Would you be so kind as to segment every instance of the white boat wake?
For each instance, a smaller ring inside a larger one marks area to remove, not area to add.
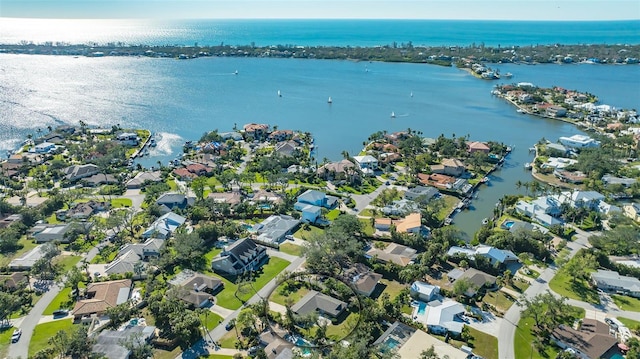
[[[183,138],[177,134],[171,133],[162,132],[156,134],[156,147],[150,149],[150,156],[169,155],[173,153],[173,148],[183,142]]]

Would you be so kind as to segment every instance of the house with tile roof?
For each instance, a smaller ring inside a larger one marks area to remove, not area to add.
[[[132,281],[128,279],[114,281],[90,283],[85,290],[85,298],[77,301],[72,311],[74,318],[77,319],[93,315],[102,316],[108,308],[124,303],[129,300],[132,286]]]
[[[465,172],[466,168],[463,162],[457,159],[453,158],[444,158],[440,164],[432,165],[430,170],[434,173],[442,174],[457,177],[461,176]]]
[[[490,151],[490,147],[486,144],[482,142],[477,141],[473,141],[471,142],[467,142],[467,149],[469,153],[481,152],[486,153],[488,154]]]

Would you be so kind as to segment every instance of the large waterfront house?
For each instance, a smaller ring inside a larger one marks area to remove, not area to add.
[[[512,251],[499,249],[491,246],[481,245],[474,249],[455,246],[450,247],[447,253],[447,256],[458,256],[463,255],[471,259],[472,259],[476,256],[487,258],[492,265],[510,262],[517,262],[518,258]]]
[[[625,294],[633,297],[640,298],[640,280],[634,277],[625,276],[621,275],[617,272],[608,270],[598,270],[590,274],[594,285],[598,288],[609,292]]]
[[[542,197],[539,197],[531,202],[529,202],[522,200],[518,201],[515,207],[516,212],[520,214],[528,217],[546,227],[565,223],[559,218],[562,212],[560,207],[560,203],[555,198],[547,196]]]
[[[390,218],[376,218],[374,225],[375,229],[383,233],[380,234],[388,234],[390,233],[392,225],[397,233],[407,233],[428,235],[428,229],[421,224],[421,215],[418,211],[410,214],[401,219],[393,220]]]
[[[255,244],[252,240],[246,238],[239,240],[228,246],[217,256],[213,259],[211,264],[214,271],[227,273],[233,275],[238,275],[250,271],[256,270],[264,263],[267,258],[266,248]]]
[[[404,198],[408,200],[416,201],[424,203],[439,195],[439,191],[436,188],[428,186],[415,186],[417,187],[409,188],[404,194]]]
[[[457,177],[461,176],[466,170],[465,166],[463,162],[457,159],[447,158],[442,160],[440,164],[434,165],[431,166],[431,171],[434,173],[442,174]]]
[[[90,283],[85,290],[85,298],[78,300],[73,309],[72,313],[75,319],[92,315],[102,316],[107,309],[126,302],[129,300],[132,286],[132,281],[129,279],[118,280],[105,282]]]
[[[600,143],[589,136],[577,134],[569,137],[563,136],[559,138],[559,142],[563,145],[570,148],[577,149],[599,147]]]
[[[365,155],[363,156],[354,156],[353,158],[356,163],[359,167],[363,174],[373,176],[378,168],[378,160],[374,157],[370,155]]]
[[[490,147],[485,143],[477,141],[472,141],[474,142],[467,142],[467,148],[468,152],[472,154],[476,152],[480,152],[488,154],[490,151]]]
[[[303,316],[313,312],[317,312],[321,315],[330,317],[331,318],[336,318],[347,308],[348,304],[340,300],[311,289],[307,294],[291,307],[291,310],[298,315]]]
[[[250,123],[243,126],[245,139],[248,141],[252,141],[256,140],[261,141],[267,138],[269,131],[269,125],[263,124]]]
[[[420,211],[418,203],[410,200],[404,199],[396,200],[382,208],[382,212],[386,215],[398,216],[401,215],[406,215],[410,213],[416,212]]]

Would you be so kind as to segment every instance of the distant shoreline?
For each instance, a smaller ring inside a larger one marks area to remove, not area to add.
[[[433,47],[415,46],[410,43],[370,47],[312,46],[279,45],[275,46],[233,46],[229,45],[209,46],[172,46],[128,45],[118,44],[100,45],[48,43],[40,44],[27,43],[23,44],[0,44],[0,54],[20,54],[97,57],[114,56],[133,56],[159,58],[192,59],[203,57],[251,57],[274,58],[328,59],[363,61],[418,63],[452,66],[460,59],[472,59],[477,62],[499,64],[508,63],[534,65],[539,64],[567,64],[578,63],[601,64],[638,64],[640,57],[640,44],[632,45],[549,45],[494,47],[473,45],[465,47],[455,46],[437,46]]]

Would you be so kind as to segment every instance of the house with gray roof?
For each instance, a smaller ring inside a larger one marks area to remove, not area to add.
[[[256,240],[261,243],[264,243],[270,245],[276,245],[284,241],[287,235],[291,235],[299,225],[300,221],[290,216],[284,215],[272,215],[260,223],[254,226],[254,230],[258,233]]]
[[[294,205],[294,209],[302,212],[301,218],[302,222],[309,223],[316,223],[321,216],[322,208],[332,209],[338,204],[338,197],[328,196],[323,192],[315,190],[306,190],[303,194],[299,195],[297,201]]]
[[[105,266],[105,272],[107,275],[118,274],[135,273],[136,269],[135,268],[137,263],[143,263],[140,257],[135,252],[131,251],[127,251],[126,253],[115,258],[112,262]],[[144,272],[144,266],[143,269],[143,274]]]
[[[348,304],[340,300],[316,291],[312,290],[295,304],[291,308],[292,311],[297,314],[303,316],[315,311],[321,315],[325,315],[333,318],[337,317],[347,308]]]
[[[92,348],[92,352],[99,354],[108,359],[127,359],[131,356],[131,351],[125,347],[123,343],[131,339],[139,342],[139,344],[149,343],[155,336],[156,327],[152,326],[135,326],[131,327],[128,327],[123,330],[103,330],[97,337],[95,343]]]
[[[251,271],[257,270],[265,261],[268,257],[265,247],[258,245],[248,238],[239,240],[228,246],[217,256],[213,259],[211,265],[213,270],[217,272],[221,272],[233,275],[236,275]]]
[[[172,212],[168,212],[160,217],[155,221],[143,232],[142,237],[145,238],[157,238],[166,239],[170,237],[173,232],[179,227],[185,223],[186,218]]]
[[[186,195],[178,193],[165,193],[156,200],[156,204],[160,206],[163,211],[166,212],[170,211],[176,208],[183,209],[191,205],[195,202],[195,198],[191,197],[187,197]]]
[[[415,186],[417,187],[409,188],[404,194],[404,198],[408,200],[414,201],[418,201],[423,203],[427,202],[438,195],[439,191],[436,188],[428,186]]]
[[[365,253],[370,258],[374,258],[378,261],[384,263],[393,263],[403,267],[413,262],[417,255],[417,251],[413,248],[395,243],[389,243],[385,249],[380,249],[373,247]]]
[[[212,305],[212,301],[213,295],[223,287],[223,283],[220,279],[188,270],[186,270],[181,272],[172,280],[169,283],[174,286],[183,288],[178,292],[181,299],[190,305],[196,308],[203,308]]]
[[[70,223],[59,225],[48,225],[44,226],[38,231],[33,233],[33,238],[36,243],[43,243],[56,241],[63,244],[68,244],[71,240],[68,234],[75,230],[85,232],[92,227],[92,223],[88,222],[70,222]]]
[[[158,258],[160,251],[165,242],[165,240],[161,238],[149,238],[142,243],[130,243],[126,244],[121,248],[116,257],[120,257],[130,251],[134,252],[137,255],[143,260],[147,261],[153,258]]]
[[[80,179],[92,176],[99,173],[100,171],[99,167],[93,164],[86,164],[84,165],[73,165],[66,168],[63,171],[66,179],[72,182],[74,182]]]
[[[620,293],[634,297],[640,298],[640,280],[634,277],[625,276],[621,275],[617,272],[608,270],[598,270],[591,274],[592,281],[597,288],[607,291],[616,293]]]
[[[373,293],[383,276],[373,271],[368,267],[361,263],[355,263],[352,267],[346,268],[343,274],[344,281],[351,284],[352,287],[358,294],[369,297]]]
[[[626,187],[630,187],[631,186],[637,182],[637,180],[633,178],[620,177],[616,177],[608,174],[608,175],[603,175],[602,180],[604,184],[609,185],[620,184]]]
[[[447,274],[449,281],[454,283],[459,280],[468,279],[473,286],[467,290],[464,295],[468,297],[473,297],[480,289],[492,287],[495,285],[497,278],[489,274],[474,268],[469,268],[463,271],[457,268]]]
[[[426,303],[433,301],[439,295],[440,291],[439,286],[429,284],[425,282],[420,281],[416,281],[411,284],[410,289],[410,296]]]
[[[126,182],[126,187],[129,189],[137,189],[142,187],[146,183],[156,183],[162,181],[162,173],[159,171],[154,171],[152,172],[140,172],[133,178]]]
[[[36,261],[40,259],[44,256],[43,245],[39,245],[34,248],[21,256],[21,257],[13,259],[9,264],[9,270],[30,270]]]

